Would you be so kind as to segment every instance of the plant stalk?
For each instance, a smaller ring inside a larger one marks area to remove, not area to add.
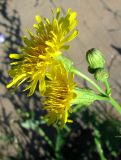
[[[94,141],[99,155],[100,159],[101,160],[107,160],[105,156],[104,155],[103,149],[102,148],[100,139],[100,135],[99,131],[95,129],[94,134]]]
[[[121,106],[111,97],[109,97],[109,101],[116,110],[117,110],[120,115],[121,115]]]
[[[111,93],[111,89],[109,84],[107,80],[104,82],[105,88],[106,86],[106,91],[107,95],[109,95],[110,97]]]
[[[79,71],[75,68],[73,68],[72,71],[74,73],[81,77],[93,85],[101,94],[106,95],[105,93],[99,85],[98,85],[91,79],[81,72]]]

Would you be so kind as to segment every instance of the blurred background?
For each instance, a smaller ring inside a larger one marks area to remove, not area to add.
[[[70,43],[72,47],[64,54],[68,57],[73,60],[76,67],[87,75],[91,77],[87,70],[87,66],[85,58],[87,50],[94,48],[99,48],[104,53],[107,68],[110,73],[110,82],[113,92],[113,97],[121,103],[121,34],[121,0],[74,0],[28,0],[0,0],[0,159],[3,160],[72,160],[76,159],[79,160],[121,160],[121,120],[118,114],[111,106],[101,102],[94,103],[91,108],[82,107],[82,111],[78,110],[73,116],[74,123],[69,125],[62,130],[52,127],[48,127],[42,119],[43,114],[40,105],[41,100],[38,91],[33,96],[28,98],[25,93],[22,92],[22,87],[15,92],[7,90],[5,86],[10,80],[7,72],[10,66],[9,53],[19,53],[19,46],[23,46],[23,41],[21,37],[26,34],[27,35],[26,29],[28,28],[33,31],[33,25],[35,22],[35,16],[40,15],[43,17],[50,17],[51,9],[55,9],[59,6],[62,10],[62,15],[66,12],[68,8],[72,8],[72,10],[77,12],[78,23],[77,28],[79,31],[79,36]],[[84,81],[76,78],[77,83],[81,86],[91,87]]]

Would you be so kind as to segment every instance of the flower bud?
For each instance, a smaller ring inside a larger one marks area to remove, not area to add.
[[[98,49],[94,48],[92,49],[88,51],[87,50],[86,57],[86,58],[90,68],[93,69],[104,68],[105,61],[103,55]]]
[[[109,77],[109,73],[103,69],[97,69],[95,72],[94,76],[96,80],[102,82],[106,81]]]

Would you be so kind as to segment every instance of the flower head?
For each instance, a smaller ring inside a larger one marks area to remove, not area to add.
[[[87,50],[86,57],[87,61],[89,65],[89,67],[92,71],[93,69],[95,73],[95,70],[100,68],[104,68],[105,60],[102,53],[101,52],[101,51],[95,48],[90,49],[88,52]]]
[[[28,95],[31,96],[34,92],[37,84],[39,81],[39,88],[41,95],[43,95],[46,89],[45,77],[49,67],[52,65],[54,66],[54,64],[56,57],[60,55],[62,50],[64,49],[68,49],[70,47],[64,44],[70,41],[74,38],[75,38],[77,34],[77,30],[72,31],[75,27],[77,23],[76,19],[76,12],[72,12],[71,9],[68,9],[66,16],[60,17],[61,12],[60,8],[57,8],[55,18],[53,15],[52,23],[49,19],[45,18],[45,22],[43,22],[40,16],[36,16],[37,24],[34,24],[34,28],[36,29],[36,34],[35,34],[28,30],[28,32],[30,36],[30,39],[25,36],[23,37],[25,45],[25,46],[21,48],[21,54],[10,54],[10,58],[15,59],[15,60],[16,61],[11,63],[11,70],[9,71],[9,75],[14,79],[7,86],[7,88],[16,87],[17,87],[26,80],[29,84],[25,89],[26,90],[30,90]]]
[[[44,97],[45,95],[43,102],[44,106],[43,109],[48,111],[47,112],[46,118],[48,119],[48,123],[49,125],[53,123],[59,122],[59,123],[63,128],[63,126],[66,122],[70,122],[72,121],[68,119],[69,113],[72,112],[71,106],[71,102],[75,97],[76,96],[73,90],[75,86],[75,84],[73,80],[74,76],[73,73],[68,73],[65,69],[63,65],[64,64],[59,63],[59,65],[55,66],[57,67],[53,69],[49,72],[52,72],[53,76],[54,75],[56,76],[52,77],[52,79],[47,81],[47,87]]]

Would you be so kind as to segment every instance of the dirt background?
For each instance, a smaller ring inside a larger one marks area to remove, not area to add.
[[[2,118],[3,113],[7,118],[10,116],[17,117],[15,107],[23,105],[25,106],[28,105],[32,106],[35,102],[27,97],[25,101],[25,93],[22,97],[22,90],[19,90],[17,94],[11,93],[4,87],[10,80],[7,74],[9,60],[8,55],[11,52],[18,52],[18,45],[22,44],[21,36],[26,34],[26,28],[33,30],[33,25],[35,22],[35,15],[39,14],[43,17],[50,17],[50,10],[51,8],[55,10],[56,7],[61,7],[63,15],[67,10],[68,8],[72,8],[72,10],[77,12],[77,16],[78,22],[77,28],[79,31],[78,37],[71,42],[72,48],[65,53],[65,55],[70,58],[74,61],[76,67],[85,73],[90,76],[87,70],[87,66],[85,58],[86,51],[92,48],[99,48],[104,54],[106,61],[107,69],[109,69],[110,75],[110,81],[113,92],[113,96],[121,102],[120,95],[121,97],[121,0],[68,0],[6,0],[0,0],[0,31],[5,37],[5,42],[0,44],[0,97],[1,122],[2,124],[6,120]],[[78,83],[81,80],[77,79]]]

